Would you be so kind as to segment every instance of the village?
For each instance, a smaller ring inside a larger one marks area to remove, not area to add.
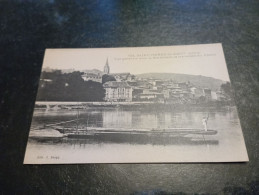
[[[86,81],[92,81],[102,83],[105,90],[105,95],[104,100],[107,102],[148,102],[167,103],[174,104],[197,103],[202,102],[223,101],[227,101],[231,98],[220,89],[214,91],[208,88],[203,88],[196,86],[189,82],[176,82],[171,79],[169,80],[164,80],[152,78],[142,78],[134,75],[130,73],[112,73],[107,59],[106,63],[103,70],[103,74],[99,73],[86,73],[81,76]],[[109,76],[109,79],[107,81],[103,81],[103,75]]]

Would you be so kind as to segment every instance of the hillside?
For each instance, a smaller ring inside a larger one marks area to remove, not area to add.
[[[82,70],[79,71],[86,73],[90,73],[99,74],[97,73],[101,74],[103,73],[103,72],[97,69],[93,69],[89,70],[90,69],[86,69]]]
[[[83,72],[86,73],[91,73],[98,74],[98,73],[102,74],[103,72],[97,69],[90,69],[92,70],[85,69],[81,70],[71,69],[60,69],[61,70],[62,73],[71,73],[77,71]],[[42,71],[48,72],[52,72],[58,70],[60,70],[58,69],[52,69],[48,67],[44,68],[42,68]]]
[[[176,82],[190,82],[195,86],[205,88],[209,88],[213,90],[218,90],[223,83],[225,83],[224,81],[210,77],[203,76],[199,75],[190,75],[184,74],[166,73],[143,73],[145,74],[140,74],[136,75],[137,77],[142,78],[149,78],[165,80],[169,80],[171,79]]]

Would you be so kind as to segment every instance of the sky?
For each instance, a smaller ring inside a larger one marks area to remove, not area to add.
[[[118,48],[74,49],[46,49],[43,64],[43,68],[60,69],[73,69],[77,70],[92,69],[97,69],[103,71],[103,69],[107,59],[110,67],[110,73],[128,72],[132,74],[151,73],[177,73],[184,74],[199,75],[216,78],[225,81],[229,81],[229,78],[224,56],[222,45],[218,43],[214,44],[191,45],[179,46],[171,46],[149,47],[130,47]]]

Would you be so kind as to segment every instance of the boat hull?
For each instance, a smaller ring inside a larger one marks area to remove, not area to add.
[[[101,134],[120,134],[124,135],[128,134],[132,135],[133,134],[137,134],[156,135],[166,134],[169,135],[185,135],[189,134],[208,135],[213,135],[217,134],[217,131],[215,130],[210,129],[206,131],[202,129],[182,128],[178,128],[158,129],[133,129],[113,128],[103,128],[89,127],[86,129],[79,129],[77,130],[69,128],[57,128],[55,129],[61,133],[68,134],[88,135]]]
[[[204,145],[202,144],[216,145],[220,142],[217,140],[204,139],[204,137],[199,135],[187,136],[180,135],[166,134],[134,134],[108,133],[101,133],[89,134],[85,133],[87,134],[69,134],[67,135],[67,139],[65,138],[68,142],[74,142],[82,144],[97,143],[113,143],[134,144],[142,144],[147,145],[145,144],[158,145]]]

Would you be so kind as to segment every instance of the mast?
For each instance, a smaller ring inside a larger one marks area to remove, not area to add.
[[[78,128],[79,114],[79,109],[77,109],[77,114],[76,127],[76,134],[78,134]]]

